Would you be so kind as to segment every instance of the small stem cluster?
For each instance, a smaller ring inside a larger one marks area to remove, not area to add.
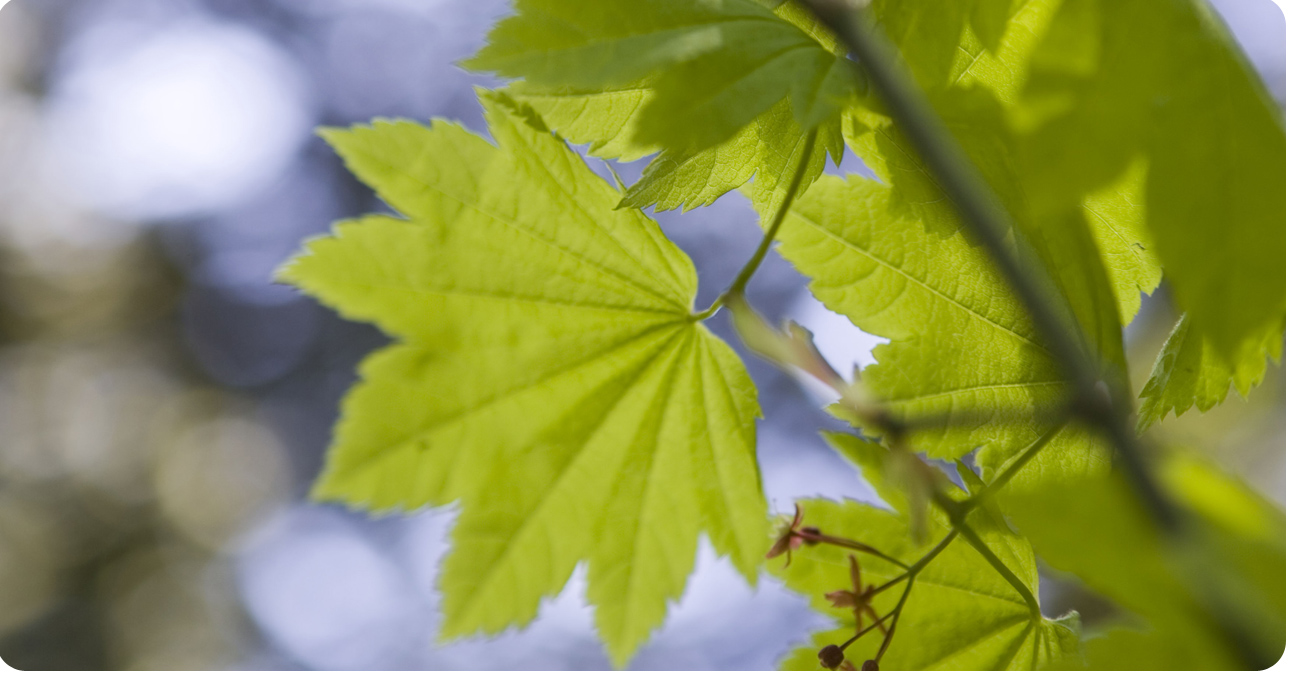
[[[793,520],[773,545],[766,557],[771,558],[787,553],[791,565],[791,551],[803,545],[829,545],[870,555],[901,568],[903,572],[887,582],[877,586],[863,584],[862,567],[854,554],[849,554],[851,587],[826,593],[824,597],[836,608],[852,608],[856,631],[853,636],[841,645],[828,645],[818,653],[821,664],[831,669],[857,670],[845,656],[845,650],[860,638],[874,630],[883,633],[883,640],[875,656],[863,663],[862,670],[876,670],[894,635],[896,625],[918,573],[952,540],[954,533],[912,566],[865,543],[821,532],[817,527],[801,527],[803,515],[801,508],[797,505]],[[902,582],[905,587],[894,609],[878,617],[872,603],[877,596]],[[864,625],[865,617],[870,618],[870,624]]]

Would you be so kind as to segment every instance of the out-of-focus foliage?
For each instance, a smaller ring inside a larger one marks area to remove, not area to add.
[[[1285,588],[1285,514],[1273,504],[1208,464],[1181,454],[1171,454],[1161,467],[1165,485],[1191,512],[1196,536],[1222,561],[1220,565],[1201,568],[1203,587],[1186,587],[1197,562],[1162,537],[1126,483],[1116,478],[1090,479],[1016,497],[1011,513],[1020,530],[1030,538],[1046,561],[1057,569],[1073,574],[1133,614],[1106,634],[1090,640],[1087,647],[1092,669],[1116,669],[1128,667],[1229,670],[1243,667],[1231,646],[1232,637],[1215,628],[1216,620],[1240,627],[1240,638],[1267,653],[1279,654],[1285,647],[1286,623]],[[1219,618],[1196,600],[1197,594],[1222,594],[1232,599],[1242,615]]]
[[[245,616],[228,553],[252,527],[288,500],[294,480],[283,443],[246,398],[214,386],[192,367],[173,320],[183,281],[155,238],[131,224],[110,221],[76,205],[50,167],[45,144],[46,120],[33,83],[49,31],[40,12],[13,2],[0,11],[0,659],[23,669],[209,669],[235,667],[257,643],[256,631]]]

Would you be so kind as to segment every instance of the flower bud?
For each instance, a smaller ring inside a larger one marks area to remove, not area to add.
[[[842,649],[836,645],[830,644],[820,650],[818,654],[820,662],[822,666],[831,670],[837,669],[845,659],[844,653]]]

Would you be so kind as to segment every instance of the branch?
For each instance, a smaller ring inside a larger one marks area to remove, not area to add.
[[[1065,304],[1053,291],[1056,287],[1042,265],[1021,263],[1007,241],[1021,232],[984,178],[902,69],[892,47],[869,23],[862,10],[846,0],[799,0],[845,43],[863,71],[856,70],[856,76],[873,87],[886,105],[891,116],[957,209],[965,226],[986,251],[1025,308],[1066,378],[1073,383],[1075,408],[1088,423],[1102,430],[1118,451],[1118,457],[1154,520],[1166,533],[1178,530],[1180,514],[1176,506],[1166,498],[1146,467],[1137,438],[1129,431],[1127,406],[1108,400],[1105,391],[1090,374],[1100,370],[1060,319],[1057,309]]]
[[[1020,234],[1005,208],[908,76],[902,72],[894,50],[881,33],[873,29],[856,0],[798,0],[845,44],[862,69],[855,72],[864,84],[872,86],[958,212],[965,227],[974,234],[1024,306],[1073,387],[1072,414],[1102,433],[1116,450],[1116,459],[1148,514],[1180,562],[1176,563],[1196,599],[1218,620],[1220,633],[1234,652],[1250,668],[1263,668],[1278,657],[1259,647],[1252,638],[1248,619],[1225,594],[1209,592],[1205,577],[1206,569],[1213,566],[1213,553],[1197,538],[1195,525],[1161,489],[1145,461],[1142,443],[1130,429],[1131,407],[1119,392],[1111,395],[1089,374],[1099,372],[1098,365],[1066,330],[1056,311],[1062,305],[1052,292],[1055,287],[1043,266],[1021,264],[1007,245],[1009,234]]]

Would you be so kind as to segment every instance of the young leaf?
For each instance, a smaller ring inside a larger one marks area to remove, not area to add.
[[[442,573],[446,637],[495,630],[531,621],[541,598],[558,593],[579,561],[588,561],[588,598],[596,607],[596,623],[615,663],[620,665],[663,619],[667,601],[680,595],[692,565],[700,531],[752,581],[766,547],[765,508],[754,453],[755,389],[734,352],[690,317],[696,281],[692,263],[638,210],[614,210],[622,195],[592,173],[534,114],[500,94],[481,96],[496,147],[453,124],[436,121],[431,129],[404,121],[324,133],[352,170],[409,220],[375,216],[338,225],[333,236],[313,241],[280,275],[355,320],[372,321],[400,341],[364,362],[361,383],[348,395],[316,497],[377,511],[459,503],[462,510]]]
[[[843,151],[838,108],[849,95],[851,78],[836,42],[795,4],[748,0],[696,3],[679,0],[597,3],[591,17],[583,5],[566,0],[534,0],[518,4],[519,14],[499,24],[486,48],[466,65],[526,79],[511,86],[512,95],[536,108],[550,126],[575,143],[591,143],[591,153],[609,159],[630,160],[662,151],[628,193],[623,205],[664,210],[705,206],[756,175],[756,188],[769,202],[781,200],[802,151],[813,153],[802,191],[821,173],[828,154],[839,160]],[[619,65],[590,72],[579,62],[565,63],[566,53],[641,43],[652,47],[613,51]],[[545,29],[551,15],[565,17],[577,31],[558,34]],[[805,128],[821,126],[814,148],[804,148]],[[703,100],[704,109],[688,109]]]
[[[1142,432],[1173,410],[1179,416],[1195,405],[1199,411],[1204,412],[1222,403],[1233,385],[1243,397],[1262,381],[1266,372],[1268,356],[1280,359],[1282,329],[1278,327],[1268,331],[1264,343],[1249,343],[1238,356],[1234,366],[1217,357],[1211,343],[1192,327],[1190,319],[1184,314],[1166,342],[1140,395],[1145,400],[1139,413],[1138,431]]]
[[[1152,522],[1127,484],[1117,475],[1085,480],[1009,497],[1009,514],[1051,566],[1078,576],[1094,590],[1115,601],[1149,624],[1150,633],[1120,631],[1090,645],[1091,665],[1107,670],[1138,666],[1156,670],[1185,662],[1190,669],[1229,669],[1250,667],[1237,656],[1248,648],[1274,661],[1283,651],[1285,636],[1285,514],[1236,480],[1199,461],[1173,453],[1163,463],[1162,481],[1190,513],[1192,534],[1212,559],[1199,568],[1193,554],[1171,546]],[[1195,599],[1206,593],[1219,593],[1239,608],[1240,617],[1216,617]],[[1221,621],[1242,621],[1242,637],[1251,647],[1238,648],[1223,634]],[[1184,571],[1191,567],[1197,583],[1185,583]],[[1168,643],[1172,655],[1159,647]]]
[[[686,210],[711,204],[721,196],[753,179],[756,199],[777,204],[785,195],[793,172],[805,148],[805,135],[793,118],[787,100],[782,100],[726,141],[697,152],[664,150],[648,166],[640,179],[628,191],[621,206],[662,210],[681,208]],[[627,161],[660,151],[657,146],[641,145],[631,140],[644,103],[653,95],[649,87],[639,86],[598,93],[549,93],[520,81],[507,89],[516,99],[532,105],[549,125],[574,143],[590,143],[590,155]],[[801,194],[822,171],[829,155],[840,159],[843,147],[840,122],[835,119],[820,126],[805,179],[797,194]]]
[[[681,151],[698,151],[720,143],[787,96],[795,119],[802,128],[811,128],[835,115],[852,91],[854,79],[846,60],[828,50],[815,38],[755,0],[717,0],[697,3],[690,0],[658,0],[643,3],[619,0],[589,4],[567,0],[519,0],[516,15],[500,22],[489,35],[489,43],[465,65],[546,87],[615,88],[654,75],[653,95],[637,128],[638,141]]]
[[[962,538],[953,541],[917,575],[889,648],[880,664],[883,670],[949,669],[953,670],[1038,669],[1077,659],[1077,620],[1074,614],[1056,622],[1033,614],[1018,593]],[[814,635],[812,646],[796,649],[780,666],[789,670],[821,670],[817,651],[826,644],[841,644],[855,633],[852,610],[835,608],[823,595],[847,585],[849,561],[845,550],[825,545],[800,547],[788,568],[770,567],[791,588],[808,595],[815,609],[837,620],[842,627]],[[863,542],[911,565],[949,533],[943,517],[933,517],[929,542],[922,546],[913,546],[908,536],[908,526],[903,517],[875,507],[854,502],[837,503],[823,500],[803,500],[804,524],[827,533]],[[974,516],[970,519],[996,556],[1035,594],[1039,578],[1029,544],[999,524],[993,524]],[[865,584],[880,585],[898,576],[902,569],[872,556],[859,556]],[[847,648],[846,655],[856,663],[875,655],[883,635],[874,629]],[[882,617],[894,607],[903,589],[903,582],[875,597],[875,613]]]

